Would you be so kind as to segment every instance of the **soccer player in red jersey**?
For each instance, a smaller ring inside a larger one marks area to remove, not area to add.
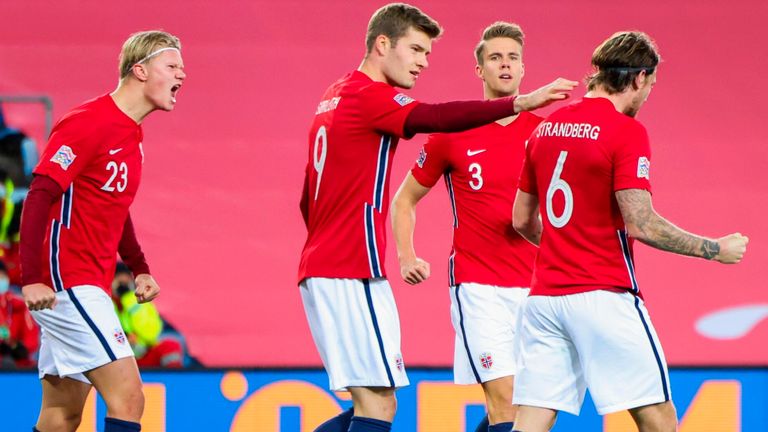
[[[454,240],[449,262],[449,277],[452,322],[455,330],[454,381],[458,384],[482,384],[486,397],[490,426],[483,421],[477,431],[510,431],[516,411],[512,404],[512,392],[516,368],[514,339],[516,319],[522,303],[528,294],[536,248],[514,231],[510,217],[517,183],[525,152],[526,141],[541,120],[538,116],[523,112],[462,133],[430,135],[416,163],[401,185],[393,200],[392,219],[402,278],[409,284],[418,284],[430,275],[429,264],[417,257],[413,243],[417,204],[427,194],[440,178],[444,177],[454,213]],[[476,73],[483,82],[484,97],[489,100],[517,95],[524,72],[523,57],[524,34],[518,25],[498,22],[486,28],[476,50]]]
[[[185,78],[180,42],[175,36],[159,31],[134,33],[123,45],[120,57],[120,81],[116,90],[86,102],[70,111],[55,125],[38,166],[23,209],[21,232],[22,290],[25,301],[42,330],[39,370],[43,391],[41,411],[35,430],[43,431],[74,431],[80,422],[84,403],[93,384],[107,404],[104,432],[139,431],[144,404],[141,381],[137,365],[110,298],[111,282],[118,252],[135,275],[138,302],[149,302],[159,294],[159,287],[151,275],[134,230],[129,211],[139,185],[144,157],[142,122],[154,110],[172,111],[175,105],[177,93]]]
[[[381,7],[370,20],[366,38],[366,55],[358,70],[351,72],[330,86],[318,105],[309,135],[308,159],[301,209],[308,232],[299,267],[300,291],[312,335],[330,379],[330,387],[333,391],[348,389],[352,395],[355,417],[348,411],[320,426],[321,432],[390,430],[396,407],[394,389],[408,384],[400,348],[399,320],[393,296],[384,272],[385,226],[389,202],[388,192],[392,158],[399,139],[416,133],[449,132],[465,130],[563,99],[577,83],[560,79],[530,94],[489,101],[453,102],[438,104],[420,104],[394,87],[411,89],[426,66],[433,40],[442,32],[439,25],[415,7],[399,3]]]
[[[657,214],[652,205],[650,181],[651,154],[647,130],[634,118],[656,82],[660,58],[652,40],[642,32],[620,32],[606,40],[593,52],[592,63],[595,73],[588,78],[588,92],[584,98],[558,110],[541,123],[529,141],[513,213],[514,227],[539,248],[529,297],[524,310],[520,329],[521,363],[512,400],[520,406],[515,426],[518,431],[530,432],[547,431],[558,410],[578,414],[588,387],[600,415],[628,409],[640,431],[676,431],[677,419],[672,401],[665,358],[636,282],[632,248],[634,239],[659,249],[729,264],[741,261],[748,239],[737,232],[714,240],[685,232]]]

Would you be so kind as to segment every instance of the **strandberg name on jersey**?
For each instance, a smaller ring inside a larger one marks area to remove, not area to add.
[[[588,138],[594,140],[598,139],[600,132],[600,126],[596,126],[588,123],[560,123],[544,122],[539,125],[536,134],[537,137],[546,136],[557,137]]]

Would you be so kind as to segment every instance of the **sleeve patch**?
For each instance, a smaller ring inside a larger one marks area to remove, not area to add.
[[[402,93],[398,93],[398,94],[394,96],[394,100],[401,106],[405,106],[413,102],[415,100],[414,99]]]
[[[640,178],[644,178],[649,180],[650,162],[647,158],[643,156],[638,158],[637,177]]]
[[[76,157],[77,157],[69,146],[62,145],[56,152],[50,161],[56,163],[60,165],[62,169],[66,171],[69,167],[74,161]]]

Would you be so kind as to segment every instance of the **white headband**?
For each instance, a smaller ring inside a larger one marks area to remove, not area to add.
[[[139,61],[135,63],[132,67],[142,63],[159,54],[165,51],[172,50],[174,50],[180,53],[179,49],[178,49],[174,47],[166,47],[156,50],[149,54]]]

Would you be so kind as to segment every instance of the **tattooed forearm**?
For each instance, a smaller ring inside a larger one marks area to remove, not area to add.
[[[630,234],[642,242],[656,248],[683,255],[701,257],[712,260],[719,252],[719,246],[717,242],[686,232],[660,216],[653,210],[649,192],[637,189],[630,189],[617,192],[616,197],[626,225],[631,230]]]
[[[716,241],[708,240],[704,240],[704,241],[701,247],[702,257],[708,260],[711,260],[720,253],[720,245]]]

